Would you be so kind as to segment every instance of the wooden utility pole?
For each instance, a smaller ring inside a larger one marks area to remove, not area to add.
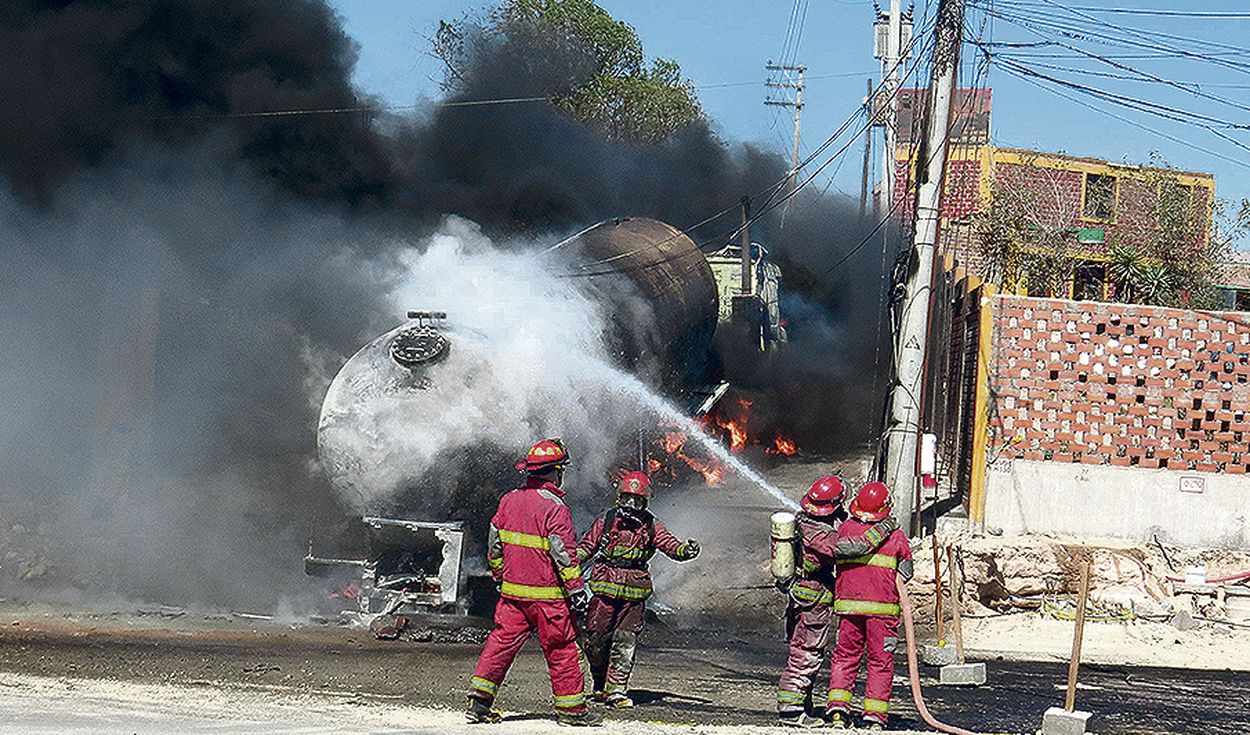
[[[793,192],[797,186],[797,178],[800,160],[800,137],[801,115],[803,106],[804,76],[806,67],[802,65],[781,65],[767,64],[766,69],[770,72],[781,72],[780,77],[781,81],[775,81],[771,78],[765,83],[767,87],[796,90],[793,100],[787,98],[779,99],[766,98],[765,105],[792,107],[794,112],[792,164],[789,181],[789,191]],[[792,199],[787,201],[786,206],[783,210],[783,215],[790,205]]]
[[[1084,626],[1090,581],[1091,561],[1085,560],[1081,567],[1080,586],[1074,636],[1068,674],[1067,689],[1065,700],[1065,711],[1074,712],[1078,673],[1080,661]]]
[[[964,17],[964,0],[941,0],[936,19],[932,74],[928,97],[929,110],[926,137],[917,167],[919,190],[911,267],[902,304],[895,344],[897,375],[891,398],[890,423],[886,431],[887,446],[885,480],[897,501],[894,506],[899,528],[911,528],[912,509],[910,500],[914,497],[918,471],[918,456],[921,415],[920,396],[928,328],[934,259],[938,230],[939,207],[945,171],[950,118],[957,73]]]

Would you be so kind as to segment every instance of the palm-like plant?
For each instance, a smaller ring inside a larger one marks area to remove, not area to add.
[[[1136,291],[1135,284],[1140,280],[1143,267],[1141,251],[1132,245],[1118,244],[1112,244],[1108,250],[1109,261],[1106,266],[1106,274],[1108,278],[1115,286],[1118,298],[1127,301],[1132,301]]]
[[[1141,301],[1145,303],[1160,305],[1169,303],[1172,297],[1175,284],[1174,273],[1165,263],[1148,264],[1140,268],[1137,279],[1133,282],[1134,291],[1139,295]]]

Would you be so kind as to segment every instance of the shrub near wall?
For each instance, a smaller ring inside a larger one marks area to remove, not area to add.
[[[993,346],[990,395],[991,459],[1002,457],[1070,463],[1245,474],[1250,457],[1250,314],[1203,312],[1147,306],[998,295],[993,302]]]

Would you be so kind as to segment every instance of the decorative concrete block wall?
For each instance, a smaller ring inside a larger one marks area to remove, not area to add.
[[[999,457],[1025,460],[1245,475],[1250,464],[1250,317],[1243,313],[1198,312],[1158,307],[1011,296],[995,296],[989,409],[991,462]]]

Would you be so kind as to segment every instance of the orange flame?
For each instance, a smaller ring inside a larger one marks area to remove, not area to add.
[[[360,593],[362,587],[359,582],[353,581],[345,586],[342,590],[333,592],[329,595],[329,599],[342,599],[346,600],[355,599]]]
[[[797,448],[795,443],[791,440],[786,439],[782,437],[776,437],[774,441],[773,445],[765,450],[767,454],[772,454],[786,456],[791,456],[797,454]]]
[[[713,459],[701,459],[686,452],[685,447],[689,438],[686,433],[678,430],[667,430],[656,441],[656,446],[669,458],[677,461],[701,475],[708,485],[715,485],[722,481],[726,474],[726,469]],[[653,474],[662,471],[666,466],[670,467],[669,475],[673,475],[672,465],[652,456],[647,463],[649,469]],[[676,480],[675,475],[671,480]]]

